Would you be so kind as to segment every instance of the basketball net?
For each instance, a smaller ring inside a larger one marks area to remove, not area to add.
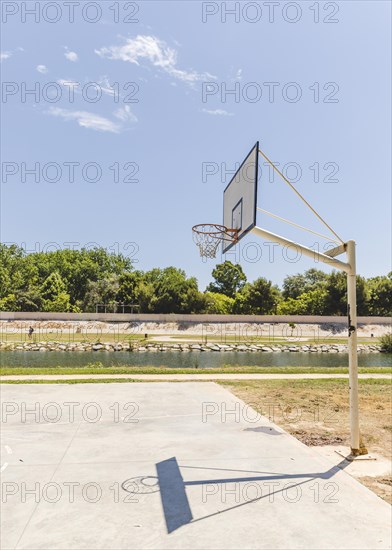
[[[210,259],[215,258],[219,244],[223,241],[235,242],[237,240],[238,230],[234,229],[229,229],[222,225],[216,224],[199,224],[192,227],[193,235],[193,239],[199,249],[200,255],[201,257],[210,258]]]

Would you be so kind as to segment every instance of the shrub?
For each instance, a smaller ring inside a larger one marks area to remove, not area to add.
[[[389,353],[392,353],[392,333],[388,333],[381,336],[380,341],[382,351]]]

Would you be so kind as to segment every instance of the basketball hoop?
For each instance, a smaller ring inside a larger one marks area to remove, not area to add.
[[[222,225],[216,224],[199,224],[192,227],[194,241],[199,248],[200,256],[208,258],[215,258],[218,246],[223,241],[228,241],[234,244],[238,239],[238,229],[230,229]]]

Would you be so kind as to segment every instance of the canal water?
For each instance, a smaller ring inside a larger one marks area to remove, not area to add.
[[[84,367],[90,364],[100,362],[104,367],[117,366],[146,366],[180,368],[213,368],[229,366],[284,367],[288,366],[315,367],[348,367],[348,355],[344,353],[271,352],[155,352],[49,352],[45,352],[2,351],[0,355],[0,364],[5,367]],[[360,367],[392,367],[392,355],[381,353],[359,353],[358,358]]]

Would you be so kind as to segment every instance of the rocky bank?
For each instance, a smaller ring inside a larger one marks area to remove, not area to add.
[[[116,352],[120,351],[125,352],[235,352],[272,352],[276,353],[283,352],[336,353],[348,353],[348,348],[346,344],[301,344],[297,345],[283,344],[269,345],[252,343],[230,344],[210,343],[212,344],[186,343],[177,344],[171,343],[131,342],[69,342],[43,341],[41,342],[4,342],[0,343],[0,351],[48,352]],[[376,344],[366,345],[362,344],[358,346],[358,352],[365,353],[373,353],[382,351],[380,346]]]

